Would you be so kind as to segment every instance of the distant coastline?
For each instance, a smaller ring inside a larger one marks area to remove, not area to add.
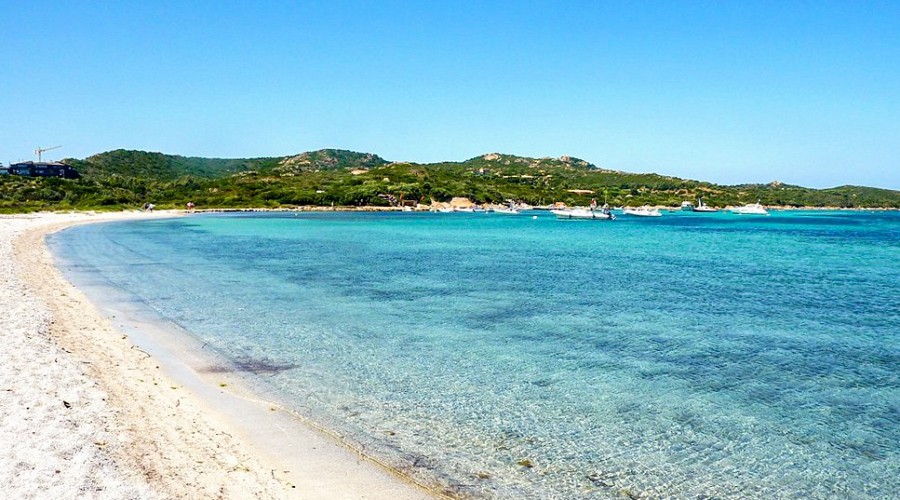
[[[184,214],[195,213],[227,213],[250,212],[406,212],[402,207],[356,206],[297,206],[295,207],[281,207],[275,208],[255,207],[200,208],[193,210],[180,210],[179,212]],[[870,211],[900,211],[900,208],[868,207],[823,207],[765,206],[768,210],[779,211],[857,211],[861,212]],[[650,207],[671,212],[681,212],[680,207],[672,206],[654,206]],[[412,212],[426,212],[433,211],[429,208],[413,208]],[[540,211],[552,210],[549,206],[532,207]],[[722,207],[723,211],[728,207]]]
[[[356,206],[298,206],[292,207],[268,208],[264,207],[239,207],[198,209],[191,211],[183,210],[179,213],[216,213],[239,212],[284,212],[307,211],[314,212],[347,211],[388,212],[404,212],[402,207]],[[900,208],[868,207],[823,207],[811,206],[807,207],[785,206],[772,206],[764,205],[766,208],[777,211],[892,211],[900,211]],[[649,205],[653,208],[672,211],[680,211],[680,207],[673,206]],[[536,210],[549,210],[553,207],[545,206],[532,207]],[[426,209],[413,209],[413,211],[430,211]]]
[[[396,213],[411,212],[400,207],[362,206],[306,206],[274,207],[232,207],[198,208],[192,210],[182,209],[163,208],[154,212],[171,216],[181,216],[193,214],[238,213],[270,212],[274,213],[285,212],[316,212],[320,213],[335,212],[375,212]],[[121,210],[117,209],[103,210],[49,210],[38,212],[16,212],[0,213],[0,218],[40,217],[44,214],[79,214],[91,216],[102,216],[106,214],[130,213],[141,213],[140,208]],[[764,206],[770,211],[844,211],[867,212],[882,211],[900,211],[900,208],[886,207],[823,207],[811,206],[805,207],[783,206]],[[668,212],[681,212],[680,207],[668,206],[650,206]],[[435,211],[428,208],[415,208],[410,211],[419,213]],[[539,211],[548,211],[552,207],[533,207]],[[721,207],[721,212],[727,212],[726,207]]]

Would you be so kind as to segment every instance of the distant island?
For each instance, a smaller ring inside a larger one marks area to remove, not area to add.
[[[180,208],[190,201],[200,208],[291,208],[311,206],[360,207],[396,207],[447,201],[460,196],[478,203],[502,204],[510,200],[541,206],[559,202],[569,205],[587,205],[593,199],[616,206],[680,206],[681,202],[702,199],[707,205],[723,207],[759,201],[766,206],[801,208],[900,208],[900,191],[858,186],[842,186],[826,189],[814,189],[774,182],[768,184],[722,185],[655,174],[639,174],[599,168],[584,160],[566,156],[555,158],[531,158],[491,152],[462,162],[421,163],[388,161],[375,154],[327,149],[283,157],[236,159],[199,158],[120,149],[80,159],[63,160],[81,174],[79,179],[45,178],[0,174],[0,213],[48,210],[114,210],[138,208],[149,202],[161,208]]]

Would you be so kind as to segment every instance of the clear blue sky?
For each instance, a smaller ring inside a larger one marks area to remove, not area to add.
[[[45,158],[84,157],[118,147],[204,157],[279,156],[328,147],[376,153],[389,160],[459,161],[491,151],[534,156],[574,155],[603,167],[727,183],[780,181],[814,187],[854,184],[900,189],[900,2],[754,1],[712,2],[374,1],[172,1],[1,1],[0,13],[0,162],[32,159],[34,147],[64,145]]]

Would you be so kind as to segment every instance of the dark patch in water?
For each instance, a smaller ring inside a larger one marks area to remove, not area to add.
[[[201,370],[207,373],[252,373],[256,375],[266,374],[271,375],[296,368],[298,365],[291,363],[282,363],[273,361],[267,358],[260,358],[256,359],[247,357],[235,360],[227,365],[212,366]]]
[[[540,379],[538,380],[531,381],[531,384],[535,386],[545,388],[550,386],[554,384],[556,382],[550,379]]]

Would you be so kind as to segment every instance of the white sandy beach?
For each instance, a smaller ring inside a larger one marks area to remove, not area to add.
[[[236,376],[197,369],[204,362],[181,350],[183,340],[139,323],[120,324],[94,306],[57,271],[43,241],[44,235],[73,224],[144,217],[169,217],[175,214],[130,212],[110,214],[44,214],[0,216],[0,380],[0,498],[429,498],[433,495],[341,444],[338,437],[330,435],[284,410],[245,391]]]

